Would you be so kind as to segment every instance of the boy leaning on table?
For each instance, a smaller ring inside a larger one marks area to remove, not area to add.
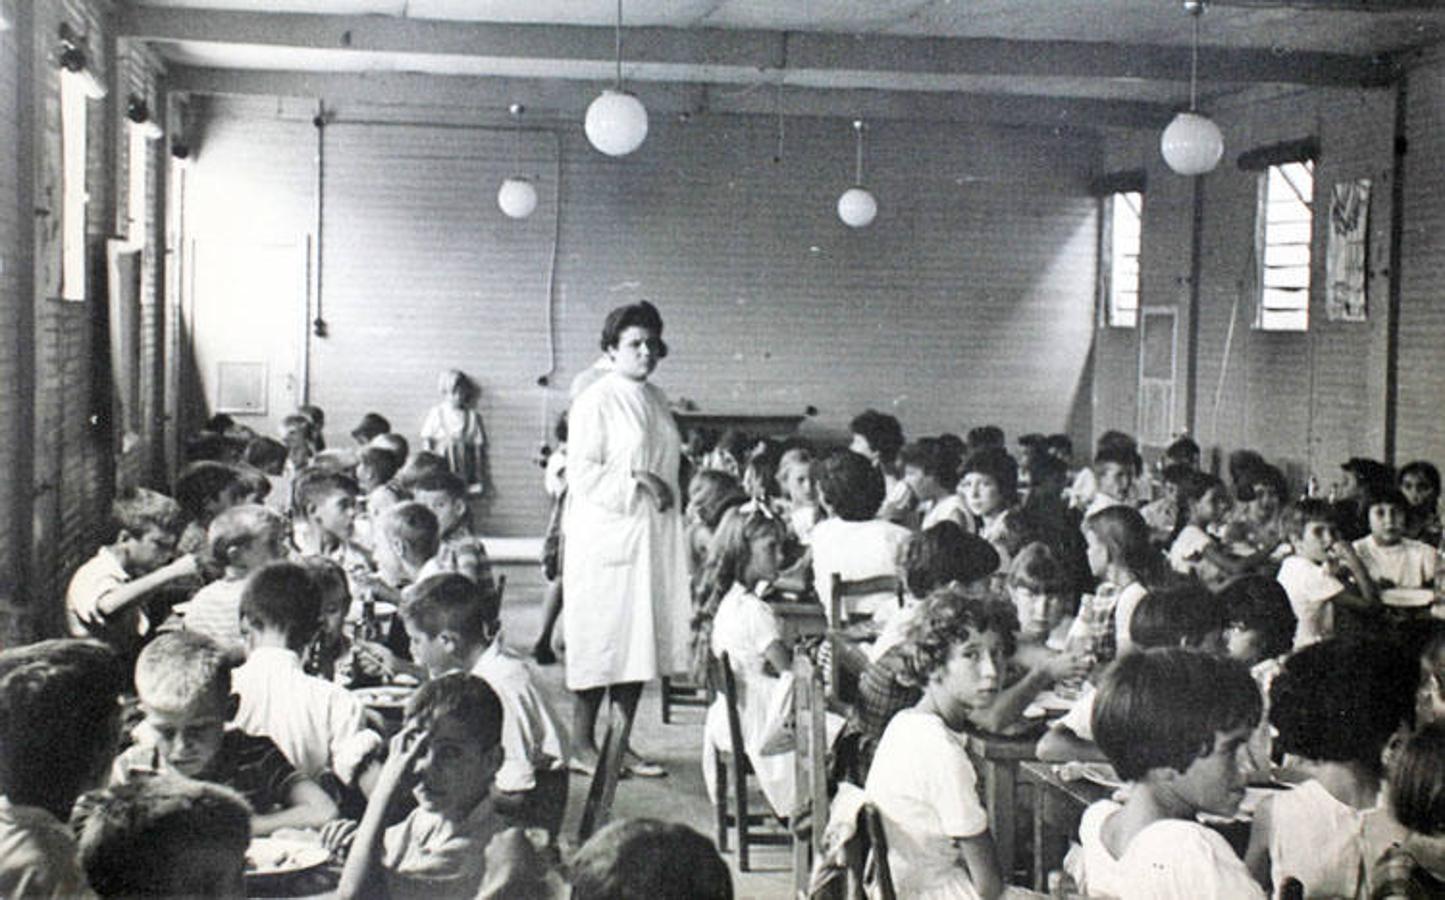
[[[356,828],[337,891],[339,899],[383,896],[395,900],[471,900],[479,896],[524,896],[523,891],[487,887],[500,876],[516,883],[542,879],[538,858],[520,829],[507,829],[492,796],[492,783],[502,763],[503,707],[495,692],[480,678],[456,671],[425,683],[408,702],[404,727],[391,741],[390,751],[360,824]],[[419,803],[402,822],[386,828],[388,813],[409,792]],[[341,835],[329,827],[322,836],[332,846]]]

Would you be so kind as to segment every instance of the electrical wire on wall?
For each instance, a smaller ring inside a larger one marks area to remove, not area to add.
[[[536,381],[543,388],[539,400],[539,447],[549,446],[551,413],[550,408],[551,380],[557,369],[555,294],[555,287],[561,231],[562,165],[563,146],[560,134],[549,129],[546,133],[554,140],[554,169],[553,230],[545,281],[545,326],[547,345],[546,368]]]

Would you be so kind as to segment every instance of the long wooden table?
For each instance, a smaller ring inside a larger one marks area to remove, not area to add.
[[[1035,759],[1034,749],[1038,738],[1037,730],[1026,734],[1015,736],[974,732],[967,735],[967,748],[979,770],[984,786],[984,803],[1001,870],[1006,881],[1012,878],[1015,866],[1018,801],[1017,790],[1020,766]]]

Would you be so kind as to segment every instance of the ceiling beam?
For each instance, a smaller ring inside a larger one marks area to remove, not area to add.
[[[1031,96],[786,87],[779,90],[741,90],[702,85],[649,83],[635,86],[651,112],[664,115],[749,114],[962,122],[1084,130],[1103,128],[1159,128],[1168,123],[1172,109],[1160,104]],[[592,82],[386,72],[366,73],[287,72],[174,66],[166,81],[171,90],[205,94],[298,97],[324,100],[328,106],[378,104],[436,106],[475,110],[481,118],[505,119],[508,106],[519,101],[529,108],[528,120],[580,122],[588,104],[604,85]]]
[[[625,28],[622,51],[627,62],[795,72],[843,70],[910,74],[977,75],[1131,79],[1182,82],[1189,77],[1188,47],[1061,41],[1026,41],[986,38],[937,38],[722,29]],[[379,16],[292,14],[128,6],[119,15],[119,36],[145,40],[205,42],[293,48],[606,63],[614,59],[614,29],[594,26],[526,25],[424,20]],[[1327,86],[1379,86],[1393,81],[1396,69],[1386,61],[1336,54],[1203,47],[1200,51],[1201,79]]]

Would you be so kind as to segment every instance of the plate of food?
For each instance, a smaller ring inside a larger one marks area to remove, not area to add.
[[[328,851],[321,845],[271,837],[252,838],[246,853],[245,875],[249,878],[264,878],[294,874],[323,866],[330,858]]]
[[[1384,589],[1381,593],[1381,601],[1384,605],[1399,608],[1417,608],[1431,605],[1436,597],[1432,590],[1424,588],[1402,588],[1396,587]]]
[[[405,706],[406,702],[415,691],[415,686],[405,685],[381,685],[368,687],[356,688],[352,690],[353,695],[366,707],[382,709],[399,709]]]

